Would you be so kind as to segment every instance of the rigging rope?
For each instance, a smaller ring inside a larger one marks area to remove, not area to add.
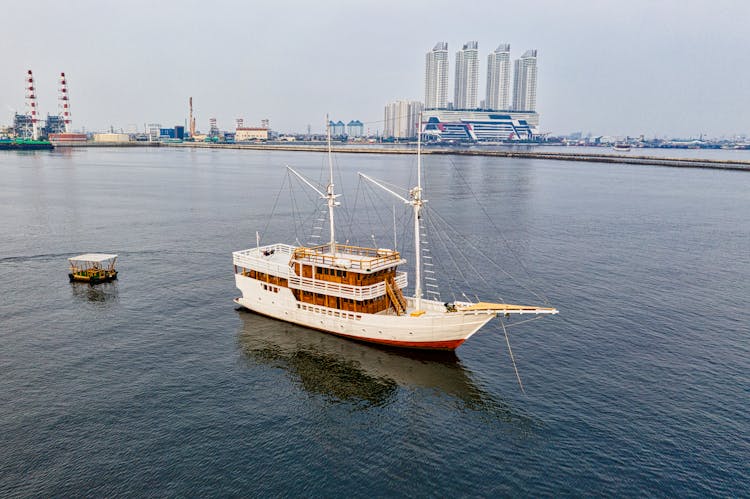
[[[521,391],[525,396],[525,392],[514,357],[509,340],[508,333],[502,318],[499,319],[499,320],[503,330],[507,346],[512,363]]]
[[[270,222],[274,215],[277,207],[281,192],[284,188],[285,181],[282,181],[282,185],[280,186],[279,190],[276,195],[270,216],[267,218],[266,223],[261,234],[261,236],[265,235],[269,226]]]
[[[438,239],[443,243],[447,253],[453,262],[456,269],[466,284],[470,284],[468,280],[461,270],[461,268],[455,258],[452,257],[455,252],[461,256],[468,267],[473,271],[475,276],[489,288],[492,286],[479,270],[478,270],[467,256],[449,236],[445,230],[440,230],[430,216],[429,221],[434,228],[434,232],[438,235]],[[441,237],[443,234],[450,243],[454,245],[456,251],[452,251]],[[453,230],[447,222],[436,213],[438,221],[440,221],[446,225],[449,229]],[[434,210],[430,209],[430,215]],[[499,300],[504,301],[501,296]],[[477,302],[480,301],[477,297]]]
[[[505,237],[500,229],[495,224],[493,220],[487,212],[483,205],[479,201],[478,197],[471,188],[459,168],[457,168],[454,161],[449,158],[449,160],[454,170],[462,181],[486,217],[490,224],[495,230],[505,245],[506,247],[516,260],[518,264],[523,270],[528,278],[531,279],[531,275],[530,273]],[[549,304],[549,300],[540,290],[539,294],[524,286],[524,288],[531,292],[536,296],[543,300],[545,304]],[[514,282],[518,283],[515,279]]]
[[[523,283],[518,280],[511,274],[507,271],[503,269],[501,265],[494,260],[489,256],[483,252],[467,238],[459,233],[451,226],[449,222],[433,209],[436,216],[440,218],[442,222],[452,229],[459,238],[466,244],[483,256],[488,261],[494,265],[505,275],[515,283],[547,304],[550,303],[543,294],[538,293]]]

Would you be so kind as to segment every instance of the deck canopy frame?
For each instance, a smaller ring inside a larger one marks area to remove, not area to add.
[[[116,254],[88,253],[72,257],[68,259],[71,267],[71,271],[81,271],[89,269],[101,268],[109,271],[113,271],[118,255]]]

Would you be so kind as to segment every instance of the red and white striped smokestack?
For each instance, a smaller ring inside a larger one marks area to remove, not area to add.
[[[32,70],[28,69],[26,76],[26,105],[28,109],[32,124],[32,136],[33,140],[38,140],[39,137],[38,120],[39,113],[38,112],[36,95]]]
[[[59,107],[58,112],[61,119],[63,120],[65,129],[64,130],[65,133],[70,133],[71,129],[71,118],[68,92],[66,76],[64,72],[60,72],[60,86],[58,100],[59,100],[58,107]]]

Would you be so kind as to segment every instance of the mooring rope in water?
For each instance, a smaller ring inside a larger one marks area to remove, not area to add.
[[[510,356],[521,391],[525,396],[525,391],[520,377],[511,347],[509,340],[508,332],[501,317],[499,320],[504,333],[505,338],[508,349]]]

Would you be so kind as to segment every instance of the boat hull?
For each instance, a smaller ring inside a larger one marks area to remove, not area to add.
[[[493,312],[483,311],[461,312],[446,312],[443,304],[427,300],[423,301],[424,314],[418,315],[373,314],[345,311],[297,301],[290,289],[266,285],[262,282],[236,273],[236,284],[243,296],[234,300],[238,305],[260,314],[327,333],[360,341],[401,348],[439,350],[455,350],[485,324],[497,315]]]
[[[13,150],[17,151],[36,150],[51,150],[54,148],[53,144],[47,141],[12,141],[0,140],[0,150]]]
[[[84,282],[89,284],[93,286],[100,283],[110,282],[117,279],[117,270],[112,272],[108,272],[104,275],[100,276],[91,276],[78,274],[68,273],[70,282]]]

